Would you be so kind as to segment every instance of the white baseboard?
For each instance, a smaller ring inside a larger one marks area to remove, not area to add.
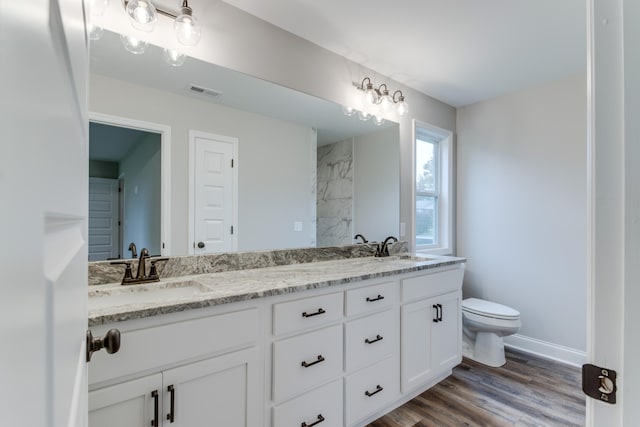
[[[511,348],[570,365],[580,367],[587,362],[587,356],[586,352],[547,342],[526,336],[515,334],[515,335],[504,337],[505,347]]]

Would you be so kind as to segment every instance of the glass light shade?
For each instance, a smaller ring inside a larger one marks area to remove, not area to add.
[[[89,36],[90,40],[98,40],[102,37],[103,33],[103,29],[94,25],[90,23],[89,23],[88,27],[89,31]]]
[[[342,107],[344,115],[349,116],[353,116],[355,113],[356,115],[356,110],[352,107],[348,106],[344,106]]]
[[[151,31],[154,29],[157,18],[157,12],[155,7],[151,1],[147,0],[130,0],[126,7],[126,12],[133,27],[145,31]]]
[[[357,114],[358,118],[363,121],[367,121],[371,118],[371,114],[367,112],[362,111],[358,111]]]
[[[122,35],[120,37],[124,47],[128,52],[135,54],[141,54],[145,52],[148,45],[147,42],[133,37]]]
[[[374,116],[374,121],[375,125],[379,125],[378,126],[382,125],[385,121],[385,119],[381,117],[377,116]]]
[[[403,99],[405,98],[401,98],[401,100],[397,103],[396,108],[397,113],[399,116],[403,116],[407,115],[409,111],[409,107],[408,103]]]
[[[382,111],[386,113],[392,110],[394,104],[393,100],[390,95],[389,97],[388,91],[385,91],[381,97],[380,96],[379,104]]]
[[[163,52],[163,57],[166,62],[170,65],[177,67],[183,65],[185,61],[186,57],[185,55],[175,50],[165,48]]]
[[[109,0],[91,0],[90,7],[91,15],[96,16],[103,16],[109,4]]]
[[[367,85],[367,87],[365,91],[365,101],[370,104],[377,104],[378,100],[378,95],[371,85]]]
[[[176,33],[176,36],[179,42],[185,45],[190,46],[196,45],[199,41],[201,36],[201,28],[195,18],[189,14],[183,13],[176,18],[174,24],[174,29]]]

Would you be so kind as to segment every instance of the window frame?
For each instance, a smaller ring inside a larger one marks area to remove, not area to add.
[[[450,255],[454,253],[454,194],[453,179],[454,175],[453,154],[453,132],[424,122],[413,120],[413,153],[412,206],[413,246],[414,252],[437,255]],[[435,142],[436,151],[435,155],[436,171],[436,187],[434,192],[417,192],[416,186],[417,176],[417,140],[429,142]],[[416,211],[417,199],[419,195],[436,196],[436,217],[435,244],[417,245],[416,226],[417,213]]]

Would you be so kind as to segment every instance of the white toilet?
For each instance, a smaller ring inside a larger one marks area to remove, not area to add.
[[[516,310],[500,304],[476,298],[463,299],[462,305],[463,325],[463,339],[465,347],[469,348],[470,352],[467,356],[476,361],[492,367],[500,367],[506,363],[504,349],[503,337],[516,333],[521,326],[520,313]]]

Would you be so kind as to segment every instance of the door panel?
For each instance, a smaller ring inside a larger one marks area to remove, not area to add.
[[[119,181],[116,179],[94,178],[89,178],[89,198],[88,243],[89,261],[105,260],[111,258],[121,258],[119,251],[121,246],[119,242],[120,233],[118,224],[119,218]]]

